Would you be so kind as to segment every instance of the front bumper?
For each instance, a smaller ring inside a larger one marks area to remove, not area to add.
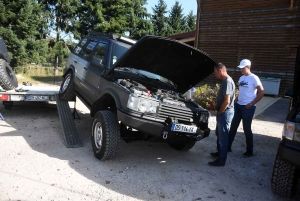
[[[277,155],[278,153],[279,158],[280,158],[285,161],[296,166],[300,168],[300,149],[296,149],[293,145],[293,143],[291,144],[286,141],[288,140],[282,140],[279,145]]]
[[[170,142],[176,142],[180,141],[181,142],[193,140],[194,141],[198,141],[204,138],[209,136],[210,130],[209,128],[203,129],[198,128],[196,132],[197,133],[188,133],[171,131],[171,124],[163,123],[144,119],[129,115],[119,110],[118,110],[117,114],[120,121],[127,126],[128,126],[144,133],[154,136],[162,138],[167,141]]]

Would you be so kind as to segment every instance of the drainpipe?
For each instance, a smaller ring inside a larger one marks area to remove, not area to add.
[[[201,0],[196,0],[197,2],[197,14],[196,25],[195,36],[194,47],[198,49],[199,31],[200,17],[201,11],[201,7],[200,3],[201,5]],[[290,0],[292,1],[294,0]]]

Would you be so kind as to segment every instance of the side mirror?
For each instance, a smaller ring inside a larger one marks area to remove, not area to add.
[[[286,88],[285,91],[284,95],[291,98],[293,97],[293,88]]]
[[[102,61],[103,63],[102,59],[94,57],[93,57],[91,61],[91,64],[95,66],[100,67],[102,66]]]

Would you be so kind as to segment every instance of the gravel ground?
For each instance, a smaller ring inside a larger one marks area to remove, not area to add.
[[[180,201],[207,200],[211,201],[218,200],[253,200],[257,201],[276,200],[286,200],[273,194],[271,190],[270,181],[275,157],[283,126],[284,119],[289,100],[282,98],[253,121],[255,156],[250,158],[241,157],[245,149],[245,138],[241,127],[239,128],[237,136],[233,146],[233,152],[228,154],[228,159],[225,167],[211,167],[206,164],[214,159],[208,153],[215,151],[216,141],[215,130],[215,116],[211,117],[209,126],[212,130],[211,135],[197,143],[192,149],[187,152],[176,151],[164,143],[137,141],[127,143],[122,140],[118,154],[114,159],[104,162],[97,160],[93,155],[90,140],[91,128],[93,119],[89,116],[89,112],[79,101],[76,106],[81,119],[74,119],[83,144],[81,148],[66,148],[58,114],[55,104],[31,103],[16,103],[11,110],[5,110],[0,101],[0,110],[6,121],[0,121],[0,200],[73,200],[176,200]],[[285,113],[279,112],[280,108]]]

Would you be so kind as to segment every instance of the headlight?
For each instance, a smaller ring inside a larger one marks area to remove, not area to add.
[[[294,122],[286,121],[285,125],[284,123],[283,134],[282,133],[283,137],[284,137],[288,139],[293,140],[293,138],[295,130],[295,124]]]
[[[208,123],[209,117],[209,113],[201,113],[199,121],[201,123]]]
[[[140,97],[137,97],[131,94],[130,96],[129,94],[128,104],[127,102],[127,107],[133,110],[143,113],[156,113],[159,102],[144,98]]]

